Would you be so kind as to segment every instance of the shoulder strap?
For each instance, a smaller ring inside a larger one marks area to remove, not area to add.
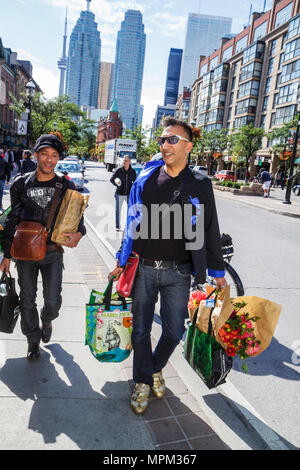
[[[46,228],[49,232],[50,231],[55,215],[60,199],[60,197],[63,191],[63,183],[64,179],[63,177],[59,179],[61,180],[55,183],[55,192],[52,201],[49,214],[47,219]]]

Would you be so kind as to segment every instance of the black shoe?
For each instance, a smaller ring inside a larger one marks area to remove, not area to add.
[[[30,360],[35,360],[39,358],[40,356],[40,352],[39,343],[30,343],[28,344],[27,359]]]
[[[51,322],[49,323],[42,323],[42,340],[44,343],[48,343],[50,341],[52,333],[52,324]]]

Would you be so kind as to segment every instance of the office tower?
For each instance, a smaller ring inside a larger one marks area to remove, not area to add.
[[[103,109],[110,110],[110,103],[112,87],[113,72],[114,64],[107,62],[101,62],[100,71],[99,89],[98,96],[98,104],[97,109]]]
[[[183,49],[177,49],[171,48],[169,56],[167,74],[165,90],[164,101],[164,106],[170,104],[175,105],[177,101],[180,76]]]
[[[59,96],[60,96],[64,95],[65,89],[65,78],[67,67],[67,54],[66,56],[67,48],[67,10],[66,12],[65,27],[64,31],[63,42],[63,50],[62,55],[58,62],[58,67],[60,71],[60,79],[59,92]]]
[[[117,39],[115,60],[113,86],[111,101],[116,101],[119,110],[124,124],[128,129],[132,129],[137,126],[139,120],[140,104],[145,54],[146,37],[144,30],[143,18],[140,11],[133,10],[129,10],[125,13],[125,17],[121,24],[121,28],[118,34]]]
[[[75,103],[79,106],[85,105],[97,107],[97,102],[99,83],[101,44],[100,33],[97,28],[97,24],[95,21],[95,16],[90,10],[90,6],[91,0],[87,0],[87,7],[85,11],[81,11],[80,18],[78,19],[70,37],[67,67],[66,93],[69,97],[70,101]]]
[[[181,94],[185,86],[191,88],[198,75],[199,60],[200,56],[209,56],[214,50],[219,48],[221,38],[230,33],[232,24],[232,18],[218,16],[189,13],[186,34],[184,50],[183,54],[181,71],[179,89],[179,94]]]

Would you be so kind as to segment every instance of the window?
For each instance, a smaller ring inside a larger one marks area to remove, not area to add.
[[[264,99],[263,103],[263,107],[262,110],[265,111],[267,110],[268,102],[269,97],[267,95]]]
[[[227,80],[222,79],[215,82],[213,83],[212,88],[212,94],[219,92],[226,92],[227,86]]]
[[[235,52],[236,54],[246,48],[248,40],[248,34],[241,38],[241,39],[236,42],[236,47]]]
[[[274,60],[274,58],[271,58],[269,61],[268,67],[267,74],[268,75],[272,74],[273,70]]]
[[[225,50],[224,49],[222,60],[225,61],[232,57],[233,47],[232,45],[231,47],[230,47]]]
[[[297,56],[300,55],[300,38],[286,44],[285,49],[284,57],[283,60],[284,62]]]
[[[295,101],[297,100],[297,96],[298,84],[299,83],[295,82],[280,88],[279,89],[276,104],[282,104],[288,102]]]
[[[208,67],[208,64],[203,65],[200,69],[200,77],[204,75],[207,71]]]
[[[259,91],[259,81],[255,81],[253,80],[240,85],[238,92],[238,98],[240,98],[248,95],[252,95],[257,96]]]
[[[256,41],[260,39],[261,38],[266,35],[267,31],[267,26],[268,22],[266,20],[264,23],[259,26],[255,29],[253,41]]]
[[[299,77],[300,75],[300,59],[297,60],[284,66],[283,65],[280,83],[284,83],[290,80],[292,80]]]
[[[256,58],[261,59],[263,58],[264,52],[264,44],[260,42],[256,42],[258,43],[255,43],[251,46],[246,49],[245,50],[243,56],[243,64],[244,64]]]
[[[220,106],[224,106],[225,104],[226,95],[224,94],[218,94],[211,98],[210,107],[211,108],[219,107]]]
[[[265,94],[268,94],[270,90],[270,86],[271,80],[272,77],[268,77],[266,80],[265,89]]]
[[[212,75],[211,72],[206,73],[204,76],[203,74],[203,78],[202,85],[203,87],[207,85],[211,82]]]
[[[213,58],[210,62],[209,70],[212,70],[217,66],[218,62],[218,56],[217,56]]]
[[[234,128],[238,129],[243,126],[252,123],[254,123],[254,116],[246,116],[242,117],[235,119],[234,124]]]
[[[209,95],[210,97],[211,91],[211,86],[207,86],[201,89],[200,98],[202,100],[208,97]]]
[[[240,82],[245,80],[253,76],[260,77],[262,68],[262,63],[258,62],[252,62],[252,63],[246,66],[241,68],[240,81]]]
[[[208,117],[207,122],[219,121],[223,121],[224,115],[224,109],[216,109],[212,111],[211,110],[208,114]]]
[[[291,2],[291,3],[281,10],[276,14],[275,27],[276,28],[285,23],[289,20],[292,14],[293,2]]]
[[[277,39],[276,39],[272,41],[271,46],[270,52],[270,56],[274,56],[276,53]]]
[[[261,118],[260,127],[263,128],[265,127],[266,115],[262,115]]]
[[[227,77],[229,73],[229,65],[227,64],[223,64],[219,66],[214,70],[213,80],[216,80],[222,77],[222,76]]]
[[[290,22],[288,31],[286,39],[290,39],[290,38],[295,36],[299,34],[300,32],[300,16],[297,17]]]
[[[231,89],[232,91],[235,87],[236,81],[236,77],[233,77],[232,80],[231,85]]]
[[[281,108],[277,108],[276,113],[272,113],[271,126],[284,124],[285,123],[291,120],[294,116],[296,105]]]
[[[235,114],[238,115],[244,114],[246,113],[255,114],[256,111],[257,101],[258,100],[250,98],[252,99],[249,99],[243,100],[237,103],[235,110]]]

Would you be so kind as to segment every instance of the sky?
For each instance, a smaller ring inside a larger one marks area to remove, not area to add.
[[[232,33],[238,33],[248,24],[250,5],[252,4],[252,11],[262,11],[265,0],[215,0],[211,2],[199,0],[91,0],[91,11],[95,14],[102,40],[101,61],[114,62],[117,33],[125,13],[129,9],[136,9],[142,12],[146,35],[146,53],[141,104],[144,104],[144,113],[143,126],[151,126],[155,113],[157,105],[163,105],[164,93],[169,52],[171,48],[184,48],[185,35],[188,13],[197,13],[233,17]],[[33,63],[33,76],[47,97],[51,98],[58,95],[60,73],[57,67],[57,60],[61,58],[66,7],[68,7],[68,38],[81,12],[86,9],[86,0],[0,0],[0,34],[4,47],[8,47],[18,54],[18,59],[29,60]],[[266,10],[271,7],[272,0],[266,0]]]

